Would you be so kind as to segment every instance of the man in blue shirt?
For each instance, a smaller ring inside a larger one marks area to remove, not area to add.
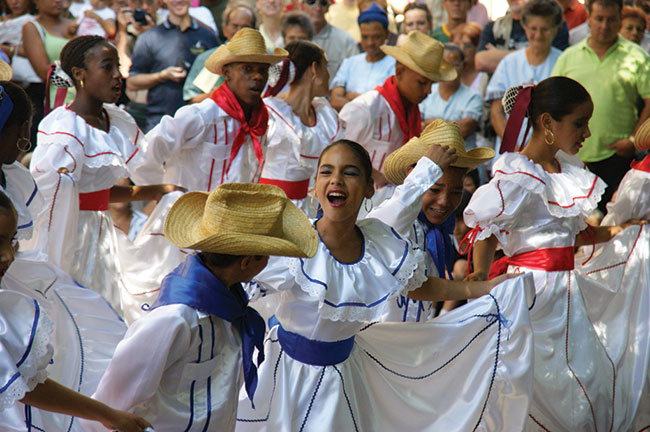
[[[185,77],[196,56],[218,44],[218,40],[214,32],[191,18],[189,14],[190,0],[166,0],[169,16],[163,23],[147,31],[138,37],[133,51],[130,75],[127,81],[127,89],[132,90],[148,89],[145,133],[153,128],[165,114],[173,115],[183,104],[182,90]]]

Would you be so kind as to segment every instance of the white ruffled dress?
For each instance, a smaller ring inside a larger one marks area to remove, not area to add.
[[[535,345],[535,362],[533,402],[525,430],[600,431],[630,430],[641,395],[647,369],[648,337],[643,340],[630,340],[626,326],[617,315],[623,313],[623,309],[616,310],[614,316],[607,314],[597,317],[592,314],[595,300],[607,291],[606,287],[597,288],[591,278],[576,270],[564,271],[546,271],[511,265],[507,271],[532,273],[535,281],[536,302],[531,314]],[[544,248],[573,247],[576,237],[586,226],[585,219],[597,205],[605,185],[598,177],[586,170],[578,159],[559,152],[557,158],[560,173],[549,173],[519,153],[506,153],[494,164],[494,178],[475,192],[464,214],[466,224],[479,230],[477,241],[495,235],[506,255],[511,256]],[[640,330],[645,335],[648,322]],[[633,376],[641,379],[640,383],[634,383]],[[613,284],[609,291],[617,289]]]
[[[309,185],[304,196],[300,197],[288,195],[296,205],[307,214],[315,213],[310,207],[311,200],[307,198],[306,193],[312,189],[319,157],[324,148],[339,137],[340,131],[340,126],[337,113],[325,98],[315,98],[311,104],[316,118],[316,123],[312,126],[307,126],[303,124],[299,116],[293,112],[292,107],[283,100],[276,97],[271,97],[263,100],[269,111],[268,147],[261,176],[260,183],[278,184],[281,188],[285,182],[294,185],[299,182],[307,182]]]
[[[19,222],[18,236],[21,250],[0,283],[0,320],[5,321],[0,327],[8,331],[13,329],[18,339],[0,337],[3,346],[0,350],[0,388],[6,388],[0,391],[0,430],[13,432],[34,430],[81,431],[76,418],[39,410],[17,402],[47,376],[64,385],[89,396],[94,392],[119,342],[127,328],[107,302],[98,294],[75,283],[71,277],[47,262],[47,254],[41,249],[30,247],[47,245],[47,233],[33,233],[33,228],[49,212],[28,170],[21,165],[13,164],[2,166],[6,181],[5,193],[9,196],[17,210]],[[20,367],[2,353],[11,353],[18,350],[27,355]],[[16,378],[10,385],[6,382],[14,376],[16,368],[22,374],[23,380]],[[23,348],[31,333],[34,337],[31,350]],[[43,347],[49,342],[54,348],[54,357],[50,350],[45,356]],[[42,312],[38,321],[33,318],[36,308]],[[29,301],[17,300],[16,296],[28,297]],[[28,365],[39,365],[46,362],[40,370]],[[38,242],[31,241],[38,234]]]
[[[407,430],[430,431],[521,431],[527,413],[532,383],[532,343],[528,307],[532,300],[532,279],[527,277],[508,280],[493,290],[492,295],[481,298],[430,323],[371,323],[380,319],[386,304],[397,296],[420,286],[425,279],[422,253],[377,219],[366,219],[357,223],[364,240],[363,254],[354,264],[336,261],[322,241],[313,259],[271,258],[267,268],[256,277],[252,292],[253,299],[261,292],[279,291],[281,298],[276,316],[280,324],[272,327],[265,342],[265,359],[258,371],[259,381],[252,406],[244,390],[240,394],[237,431],[384,431]]]
[[[119,179],[127,177],[140,165],[142,155],[138,147],[142,134],[131,116],[113,105],[104,105],[110,124],[108,133],[91,126],[81,117],[66,107],[60,107],[50,113],[39,125],[38,144],[33,154],[30,168],[49,209],[48,217],[44,222],[49,236],[48,253],[51,261],[73,277],[77,282],[102,294],[116,310],[121,311],[118,260],[115,239],[115,230],[108,211],[79,210],[79,194],[95,192],[110,189]],[[59,168],[67,168],[68,174],[58,173]]]

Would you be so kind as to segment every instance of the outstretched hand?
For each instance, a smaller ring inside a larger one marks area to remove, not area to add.
[[[112,431],[125,432],[146,432],[146,428],[152,428],[151,424],[139,416],[127,412],[111,409],[106,419],[101,422],[103,426]]]

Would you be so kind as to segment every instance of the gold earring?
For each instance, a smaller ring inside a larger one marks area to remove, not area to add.
[[[84,84],[83,80],[80,80],[80,85],[82,89],[84,88]]]
[[[545,128],[545,132],[544,141],[547,145],[551,146],[555,144],[555,136],[553,132],[549,128]]]
[[[26,153],[30,151],[32,147],[32,143],[31,142],[28,138],[20,137],[16,144],[19,151],[23,153]],[[25,143],[25,144],[21,146],[21,143]]]

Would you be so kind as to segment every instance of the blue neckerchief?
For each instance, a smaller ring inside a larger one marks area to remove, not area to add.
[[[185,304],[202,312],[214,315],[231,323],[239,330],[242,338],[242,350],[245,387],[251,403],[257,386],[257,368],[252,359],[255,346],[258,350],[257,367],[264,361],[264,348],[265,322],[256,310],[248,306],[248,297],[239,283],[229,289],[204,265],[198,255],[191,255],[175,269],[162,280],[160,295],[151,309],[164,305],[175,304]]]
[[[13,110],[14,106],[13,102],[2,86],[0,86],[0,131],[2,130],[8,119]]]
[[[428,221],[422,211],[418,214],[418,219],[427,227],[426,238],[426,248],[430,255],[438,271],[439,277],[444,278],[446,274],[450,280],[453,280],[452,274],[454,253],[454,249],[451,238],[455,225],[455,212],[450,215],[441,225],[433,224]]]

